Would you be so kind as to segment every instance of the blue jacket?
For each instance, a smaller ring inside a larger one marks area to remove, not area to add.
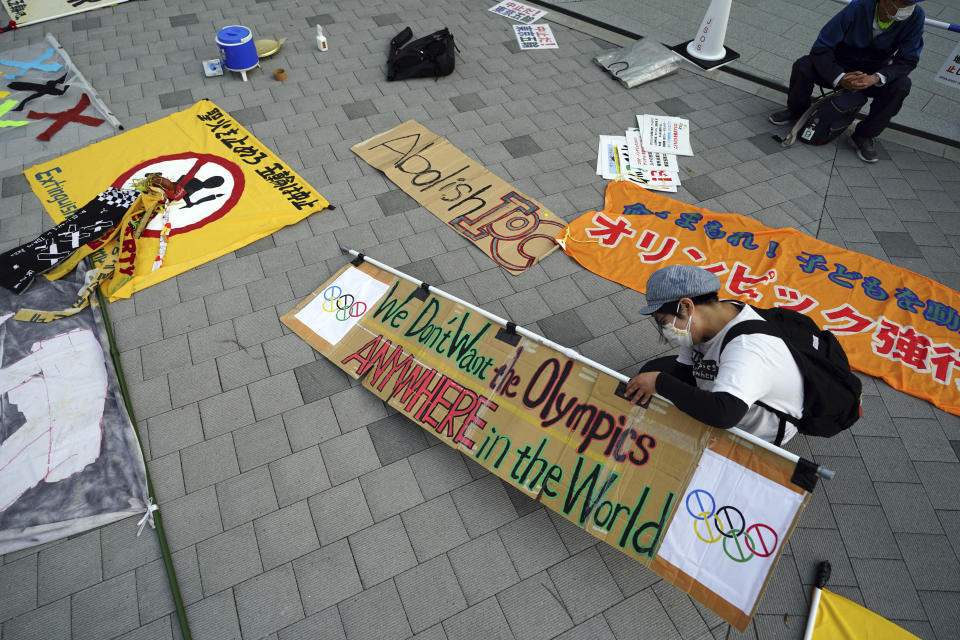
[[[908,20],[896,22],[874,37],[873,28],[877,0],[854,0],[823,27],[811,50],[811,56],[816,70],[822,77],[831,81],[843,73],[853,71],[868,73],[882,72],[888,83],[911,72],[917,65],[923,45],[922,36],[925,18],[924,12],[918,3]]]

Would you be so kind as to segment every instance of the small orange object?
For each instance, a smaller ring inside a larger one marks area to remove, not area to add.
[[[277,81],[285,81],[287,77],[286,71],[282,68],[274,69],[274,76]]]

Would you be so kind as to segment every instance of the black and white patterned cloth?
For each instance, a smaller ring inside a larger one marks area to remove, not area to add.
[[[36,276],[52,268],[82,246],[101,237],[117,224],[140,194],[136,191],[110,188],[98,195],[86,205],[69,216],[57,226],[45,232],[32,241],[0,255],[0,285],[16,293],[21,293],[31,284]]]

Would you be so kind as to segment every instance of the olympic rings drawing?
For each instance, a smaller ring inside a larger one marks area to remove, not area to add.
[[[324,301],[322,308],[324,311],[336,314],[336,318],[341,321],[346,321],[352,318],[358,318],[364,314],[367,309],[367,305],[365,302],[356,300],[352,294],[344,293],[340,287],[336,285],[332,285],[323,292]]]
[[[717,506],[714,496],[704,489],[694,489],[687,494],[685,502],[686,510],[694,519],[693,525],[696,536],[702,541],[708,544],[720,542],[725,554],[732,560],[739,563],[747,562],[754,557],[770,557],[778,546],[778,536],[775,530],[768,525],[761,523],[747,525],[746,519],[739,509],[731,505]]]

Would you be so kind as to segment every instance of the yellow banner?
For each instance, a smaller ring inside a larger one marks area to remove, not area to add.
[[[837,335],[853,368],[883,379],[893,387],[929,401],[947,412],[960,415],[960,311],[960,294],[928,278],[865,255],[842,249],[789,228],[773,229],[742,215],[717,213],[650,192],[626,182],[612,182],[607,186],[604,210],[585,213],[557,238],[567,253],[590,271],[643,293],[648,275],[668,264],[694,264],[718,274],[723,284],[720,296],[741,300],[760,307],[780,306],[800,311]]]
[[[643,563],[705,604],[741,630],[748,624],[770,575],[809,494],[791,481],[795,464],[726,432],[706,427],[657,397],[646,410],[619,396],[619,380],[536,341],[514,333],[463,305],[423,290],[365,262],[358,267],[347,265],[281,320],[326,357],[399,412],[512,485],[600,539]]]
[[[812,640],[919,640],[916,636],[870,610],[848,599],[823,589],[821,595],[814,625]]]
[[[61,222],[65,216],[86,204],[106,187],[129,188],[133,182],[157,171],[174,182],[181,180],[187,196],[168,205],[171,229],[161,267],[152,271],[160,246],[162,216],[155,216],[136,243],[135,261],[120,265],[119,272],[130,277],[121,286],[106,292],[110,300],[119,299],[249,244],[330,205],[327,200],[228,114],[206,99],[185,110],[66,155],[35,166],[24,172],[33,190],[55,222]]]

